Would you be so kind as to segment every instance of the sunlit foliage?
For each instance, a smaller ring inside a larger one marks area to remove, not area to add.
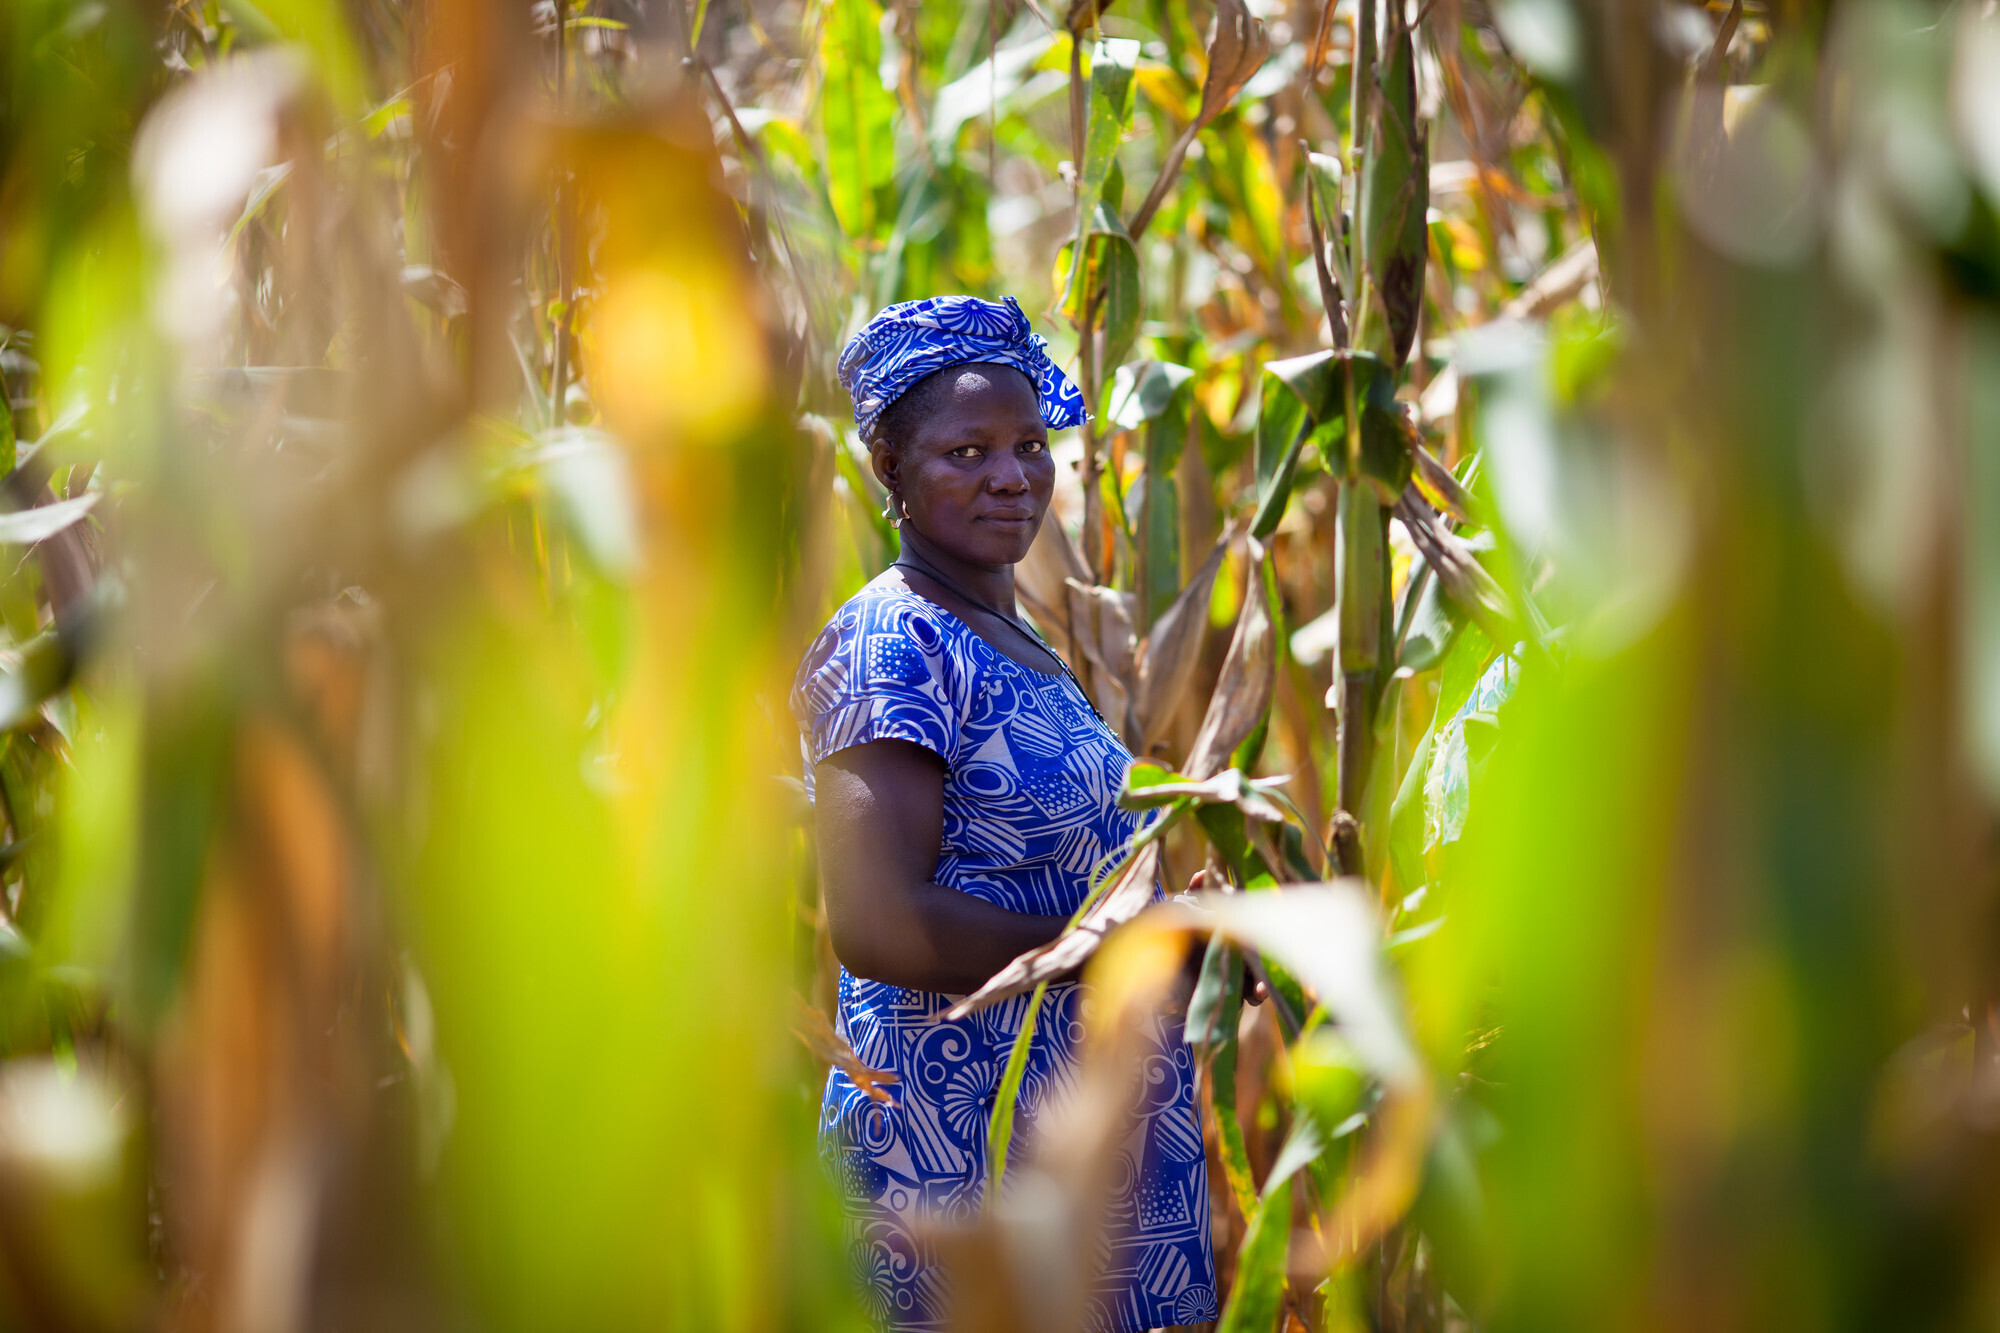
[[[1139,756],[1122,798],[1153,820],[1070,935],[999,974],[971,1007],[1088,962],[1095,997],[1078,1095],[976,1217],[937,1229],[969,1329],[1067,1326],[1085,1284],[1136,1026],[1199,964],[1187,1025],[1199,1053],[1226,1330],[1987,1327],[2000,1307],[1993,819],[2000,787],[2000,21],[1983,4],[1404,0],[889,0],[13,0],[0,19],[0,821],[0,1323],[31,1328],[866,1328],[865,1304],[812,1142],[819,1078],[851,1054],[826,1023],[832,977],[784,694],[799,647],[896,549],[832,368],[844,339],[880,304],[947,291],[1016,295],[1091,401],[1096,419],[1058,444],[1058,513],[1019,572],[1020,600]],[[1188,900],[1147,908],[1156,874]]]

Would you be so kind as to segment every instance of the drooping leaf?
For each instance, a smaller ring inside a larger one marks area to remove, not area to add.
[[[1413,486],[1407,488],[1394,511],[1447,593],[1477,621],[1495,643],[1513,643],[1517,619],[1505,593],[1483,567],[1463,541],[1446,531],[1419,491]]]
[[[1024,610],[1072,668],[1080,670],[1087,661],[1080,639],[1092,632],[1090,618],[1076,616],[1069,587],[1071,580],[1083,583],[1089,580],[1089,571],[1080,552],[1060,522],[1051,517],[1044,521],[1025,559],[1015,566],[1015,590]]]
[[[1073,921],[1072,925],[1054,940],[1017,957],[975,992],[955,1005],[947,1017],[956,1020],[1055,979],[1082,966],[1095,953],[1104,936],[1114,927],[1134,918],[1151,903],[1157,888],[1160,848],[1156,838],[1141,845]]]
[[[1267,795],[1290,780],[1284,776],[1260,779],[1249,778],[1239,769],[1229,769],[1209,779],[1198,781],[1142,761],[1132,764],[1119,796],[1120,804],[1132,810],[1151,809],[1182,802],[1192,804],[1232,804],[1249,816],[1272,823],[1284,823],[1285,811]]]
[[[1355,349],[1333,349],[1265,363],[1265,393],[1281,388],[1280,399],[1288,396],[1301,404],[1316,426],[1312,438],[1321,450],[1329,469],[1339,475],[1348,475],[1345,435],[1348,381],[1352,377],[1354,401],[1362,414],[1362,431],[1373,429],[1379,431],[1392,422],[1397,409],[1394,398],[1395,381],[1389,367],[1374,353]],[[1401,436],[1391,435],[1388,441],[1400,447]]]
[[[1153,626],[1141,648],[1137,664],[1138,684],[1132,705],[1140,755],[1145,754],[1152,738],[1174,717],[1193,679],[1208,626],[1208,614],[1216,579],[1225,553],[1238,531],[1233,527],[1225,531],[1203,564]]]
[[[1093,669],[1091,679],[1093,698],[1101,713],[1130,741],[1130,696],[1135,674],[1137,642],[1132,621],[1133,595],[1116,589],[1071,578],[1065,581],[1070,617],[1075,645]]]
[[[1168,149],[1149,195],[1132,216],[1131,230],[1134,237],[1143,235],[1170,187],[1178,176],[1190,144],[1229,104],[1268,59],[1271,44],[1262,20],[1251,15],[1245,0],[1221,0],[1216,6],[1214,27],[1207,49],[1206,69],[1198,111]]]
[[[1260,542],[1249,538],[1250,567],[1246,572],[1245,597],[1231,644],[1208,708],[1183,771],[1197,779],[1207,778],[1225,767],[1238,748],[1265,724],[1275,687],[1277,636],[1262,569],[1269,558]]]
[[[1222,112],[1268,59],[1272,45],[1262,20],[1252,15],[1245,0],[1218,0],[1215,9],[1215,24],[1207,52],[1207,66],[1202,89],[1200,120],[1204,126]]]

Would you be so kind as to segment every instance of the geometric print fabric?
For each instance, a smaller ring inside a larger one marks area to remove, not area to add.
[[[1140,819],[1115,803],[1130,757],[1066,676],[1033,671],[998,652],[947,611],[913,593],[890,571],[869,584],[836,614],[802,661],[790,703],[801,732],[807,792],[817,763],[842,749],[884,738],[910,741],[937,753],[945,763],[943,841],[934,881],[1019,913],[1068,915],[1081,903],[1094,868],[1129,837]],[[820,1120],[821,1148],[843,1194],[865,1285],[879,1322],[896,1333],[941,1330],[948,1305],[941,1272],[926,1242],[929,1226],[975,1214],[985,1189],[987,1124],[1006,1060],[1032,997],[1020,996],[954,1023],[943,1018],[956,998],[857,978],[841,969],[837,1026],[865,1064],[898,1074],[887,1104],[875,1102],[836,1068],[827,1079]],[[1162,1020],[1140,1084],[1145,1103],[1113,1166],[1119,1185],[1105,1279],[1093,1298],[1093,1328],[1122,1333],[1216,1318],[1205,1161],[1190,1056],[1177,1021]],[[1066,1093],[1081,1032],[1081,987],[1073,982],[1049,988],[1018,1101],[1010,1161],[1031,1146],[1038,1114]]]

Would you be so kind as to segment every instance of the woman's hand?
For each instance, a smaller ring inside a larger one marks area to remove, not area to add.
[[[944,763],[934,752],[904,740],[878,740],[836,752],[815,767],[815,818],[822,888],[834,954],[853,975],[906,988],[968,995],[1019,954],[1053,940],[1067,924],[1067,917],[1019,914],[932,882],[942,841]]]
[[[1241,986],[1241,1000],[1251,1005],[1261,1005],[1268,996],[1268,989],[1263,981],[1258,980],[1254,970],[1245,966]],[[1197,984],[1206,949],[1197,947],[1191,950],[1185,964],[1182,991],[1183,1009],[1187,997],[1191,995]],[[1195,895],[1211,889],[1228,887],[1212,880],[1208,867],[1194,872],[1186,889],[1174,898],[1179,901],[1196,902]]]

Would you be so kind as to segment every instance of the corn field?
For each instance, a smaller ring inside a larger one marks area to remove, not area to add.
[[[1058,499],[1016,583],[1022,605],[1136,756],[1120,799],[1148,820],[1063,938],[1004,969],[967,1006],[1031,992],[1082,963],[1092,994],[1078,1096],[975,1215],[937,1228],[961,1332],[1075,1329],[1106,1216],[1099,1173],[1147,1014],[1183,1002],[1199,1073],[1224,1332],[2000,1329],[2000,13],[1991,0],[887,0],[6,0],[0,19],[0,1187],[0,1327],[96,1333],[485,1329],[857,1330],[872,1317],[813,1130],[828,1065],[869,1076],[829,1024],[834,976],[786,692],[802,647],[898,550],[834,365],[844,340],[884,303],[950,292],[1017,296],[1095,416],[1057,441]]]

